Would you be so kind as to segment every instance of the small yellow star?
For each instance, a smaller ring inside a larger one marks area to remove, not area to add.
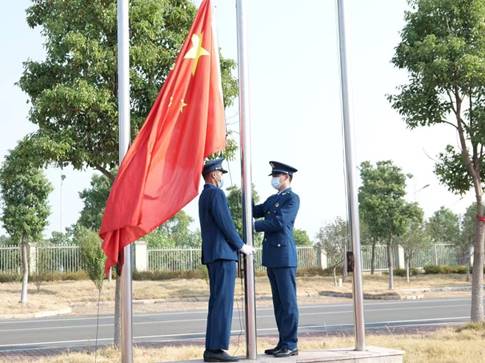
[[[179,109],[181,114],[185,106],[187,106],[187,104],[183,101],[185,100],[181,100],[180,102],[180,104]]]
[[[194,62],[192,64],[192,75],[194,75],[196,70],[199,59],[202,56],[207,56],[211,54],[208,51],[202,47],[203,33],[198,33],[200,34],[193,34],[191,39],[192,45],[192,46],[187,52],[184,57],[184,59],[194,59]]]
[[[169,102],[168,107],[171,107],[172,106],[173,96],[171,96]]]

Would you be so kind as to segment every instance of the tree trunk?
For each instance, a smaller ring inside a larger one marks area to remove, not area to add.
[[[29,251],[28,244],[22,241],[21,244],[22,266],[22,272],[23,276],[22,278],[21,301],[19,301],[23,304],[26,304],[28,300],[27,290],[28,286],[29,266]]]
[[[114,324],[114,346],[119,347],[120,345],[121,320],[120,310],[121,294],[121,288],[120,290],[121,285],[120,276],[117,272],[115,282],[115,301]]]
[[[393,271],[393,259],[392,252],[391,243],[390,240],[387,244],[387,248],[388,266],[388,277],[389,275],[388,281],[389,285],[389,289],[392,290],[394,286]]]
[[[376,241],[374,240],[372,241],[371,254],[371,275],[373,275],[375,270],[375,251]]]
[[[473,247],[471,244],[468,248],[468,250],[465,263],[466,267],[466,271],[467,273],[466,277],[466,281],[469,282],[471,281],[471,277],[470,273],[472,269],[473,265],[472,267],[471,257],[473,252]]]
[[[344,249],[343,263],[342,270],[342,279],[344,283],[346,279],[346,278],[348,275],[347,257],[347,253],[348,249],[347,246],[347,242],[345,242]]]
[[[474,257],[472,273],[472,290],[471,313],[471,320],[475,322],[484,321],[483,296],[483,284],[484,276],[483,272],[484,262],[484,243],[485,223],[480,221],[477,218],[476,222],[474,248]],[[481,202],[481,196],[477,195],[477,211],[479,216],[483,216],[484,208]]]
[[[410,281],[410,259],[409,256],[406,260],[406,274],[407,282],[409,285]]]
[[[337,277],[336,268],[337,270],[337,265],[335,265],[333,269],[334,285],[336,287],[338,286]]]

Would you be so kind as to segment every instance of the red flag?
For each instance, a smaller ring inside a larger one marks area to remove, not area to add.
[[[117,264],[121,267],[123,263],[123,248],[151,231],[174,215],[197,195],[204,158],[213,153],[223,150],[225,143],[224,109],[223,105],[216,40],[212,30],[211,7],[210,0],[204,0],[201,5],[179,55],[162,88],[143,126],[123,160],[108,199],[99,234],[103,240],[102,247],[107,257],[105,271]]]

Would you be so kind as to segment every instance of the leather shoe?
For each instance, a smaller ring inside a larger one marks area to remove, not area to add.
[[[298,348],[290,349],[285,347],[274,353],[274,357],[280,358],[285,357],[295,356],[298,355]]]
[[[269,349],[267,349],[263,352],[267,355],[273,355],[281,350],[283,348],[281,348],[277,346],[276,347]]]
[[[228,353],[222,350],[215,351],[209,350],[205,350],[203,356],[204,362],[235,362],[239,361],[239,357],[229,355]]]

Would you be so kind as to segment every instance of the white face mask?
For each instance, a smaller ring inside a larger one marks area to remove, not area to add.
[[[280,186],[281,186],[280,177],[278,176],[276,177],[272,177],[271,184],[275,189],[279,190]]]
[[[224,180],[221,174],[221,179],[217,180],[216,179],[217,185],[218,188],[223,188],[224,184]]]

